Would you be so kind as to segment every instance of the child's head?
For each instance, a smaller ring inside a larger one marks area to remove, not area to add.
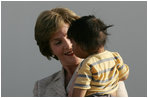
[[[68,38],[72,40],[72,43],[75,42],[81,49],[89,54],[89,55],[94,53],[98,51],[99,48],[104,46],[105,45],[108,33],[107,32],[107,28],[111,26],[106,26],[102,21],[94,16],[88,15],[90,16],[86,16],[79,18],[81,19],[78,19],[72,23],[68,31]]]

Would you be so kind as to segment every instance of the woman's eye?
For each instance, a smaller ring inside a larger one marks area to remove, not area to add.
[[[55,41],[55,45],[57,45],[61,44],[61,41],[57,41],[56,43]]]

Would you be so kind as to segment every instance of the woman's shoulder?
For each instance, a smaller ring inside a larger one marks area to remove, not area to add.
[[[34,96],[42,96],[45,92],[47,86],[49,86],[50,84],[53,84],[55,80],[55,81],[58,79],[62,76],[62,70],[59,71],[54,73],[55,73],[49,76],[47,76],[47,77],[43,78],[41,80],[37,80],[34,86],[34,90],[33,90]],[[40,93],[39,93],[40,92]],[[40,95],[39,95],[40,94]]]
[[[62,70],[61,70],[57,72],[56,72],[51,75],[41,79],[42,80],[38,80],[38,83],[46,86],[47,85],[56,80],[59,78],[60,78],[60,77],[62,74]]]

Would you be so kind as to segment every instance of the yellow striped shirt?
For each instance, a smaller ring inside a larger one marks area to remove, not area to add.
[[[74,88],[85,89],[87,89],[86,97],[87,96],[94,94],[98,94],[101,95],[106,94],[110,94],[117,90],[118,88],[118,81],[129,73],[129,69],[127,65],[123,63],[123,61],[119,53],[115,52],[111,52],[106,50],[107,51],[101,52],[103,53],[95,54],[90,56],[84,60],[82,62],[79,66],[78,75],[75,82]]]

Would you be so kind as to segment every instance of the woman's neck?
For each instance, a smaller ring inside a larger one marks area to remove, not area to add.
[[[72,66],[63,66],[65,71],[65,88],[67,86],[74,72],[78,65],[74,65]]]
[[[72,76],[74,72],[78,65],[72,65],[70,66],[63,66],[65,70],[67,76],[68,75],[70,78]]]

